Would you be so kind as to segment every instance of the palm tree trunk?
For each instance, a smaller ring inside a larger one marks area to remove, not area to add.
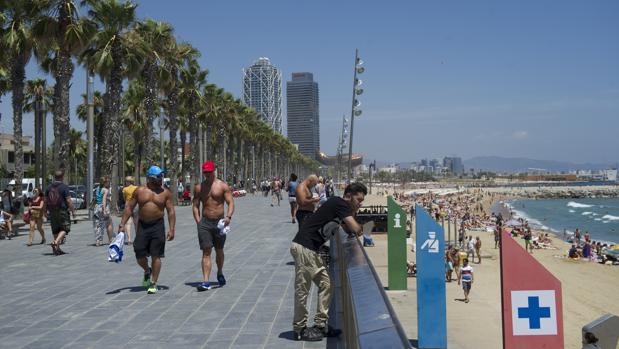
[[[156,112],[158,86],[157,88],[156,65],[150,58],[145,64],[143,71],[146,82],[144,105],[146,112],[147,121],[144,133],[144,150],[145,152],[144,157],[149,164],[158,162],[154,157],[155,155],[155,150],[153,147],[153,123]]]
[[[16,184],[15,189],[16,195],[21,196],[22,190],[21,190],[24,171],[23,166],[23,162],[24,158],[23,154],[22,133],[24,94],[25,66],[26,65],[27,57],[23,55],[15,55],[11,70],[12,90],[13,124],[14,136],[14,163],[15,165],[14,176]]]
[[[169,173],[172,189],[174,204],[178,204],[178,196],[176,191],[178,183],[178,166],[177,151],[178,147],[177,140],[177,131],[178,127],[177,122],[177,103],[176,105],[177,92],[175,88],[168,96],[169,109],[168,113],[169,125]]]
[[[57,149],[58,168],[66,168],[65,159],[68,159],[69,150],[70,144],[67,136],[70,130],[70,117],[69,110],[70,106],[69,102],[70,94],[69,95],[71,79],[73,74],[74,66],[72,62],[70,52],[61,49],[58,54],[57,59],[57,66],[54,72],[56,83],[54,87],[54,143]]]

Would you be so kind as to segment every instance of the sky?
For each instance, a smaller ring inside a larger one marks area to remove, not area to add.
[[[200,64],[209,70],[208,80],[224,88],[238,97],[242,96],[242,70],[260,57],[268,57],[282,72],[284,81],[290,80],[292,72],[312,72],[320,90],[321,150],[329,154],[335,154],[343,114],[350,117],[353,71],[355,49],[359,49],[366,70],[362,76],[364,93],[360,98],[363,114],[355,119],[353,151],[362,153],[366,160],[402,162],[453,155],[466,159],[485,155],[613,164],[619,160],[619,2],[614,0],[578,1],[411,1],[328,1],[324,0],[304,1],[276,0],[246,1],[138,0],[138,17],[167,21],[174,26],[177,37],[192,44],[202,52]],[[77,67],[71,91],[72,126],[83,131],[84,125],[74,117],[75,107],[85,89],[84,68]],[[12,130],[10,94],[2,97],[0,131],[5,132]],[[28,79],[43,75],[33,61],[27,71]],[[24,117],[24,133],[32,134],[32,115]],[[96,89],[104,89],[98,80]]]

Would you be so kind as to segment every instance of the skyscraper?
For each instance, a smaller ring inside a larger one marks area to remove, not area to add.
[[[287,82],[286,93],[287,91],[287,134],[289,139],[293,144],[297,144],[300,152],[312,159],[316,159],[316,155],[320,148],[319,125],[319,95],[318,84],[314,82],[312,73],[303,72],[301,73],[292,73],[292,80]]]
[[[245,104],[253,108],[260,114],[263,121],[273,128],[277,132],[282,133],[282,123],[281,106],[282,92],[281,71],[271,64],[270,60],[265,57],[261,57],[248,68],[243,70],[244,75],[243,80],[243,99]]]

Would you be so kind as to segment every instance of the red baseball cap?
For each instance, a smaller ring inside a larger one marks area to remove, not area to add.
[[[212,172],[215,170],[215,166],[214,162],[210,161],[205,161],[202,166],[202,172]]]

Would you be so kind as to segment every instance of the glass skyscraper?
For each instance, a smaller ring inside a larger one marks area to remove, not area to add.
[[[302,72],[302,73],[292,73],[292,80],[287,82],[286,93],[287,91],[287,134],[288,138],[293,144],[297,144],[300,152],[312,159],[316,159],[320,148],[319,121],[319,93],[318,84],[314,82],[312,73]]]
[[[271,64],[270,60],[264,56],[255,61],[249,68],[243,69],[243,100],[246,105],[255,109],[261,115],[262,119],[276,131],[282,134],[282,113],[281,109],[282,93],[281,71]]]

